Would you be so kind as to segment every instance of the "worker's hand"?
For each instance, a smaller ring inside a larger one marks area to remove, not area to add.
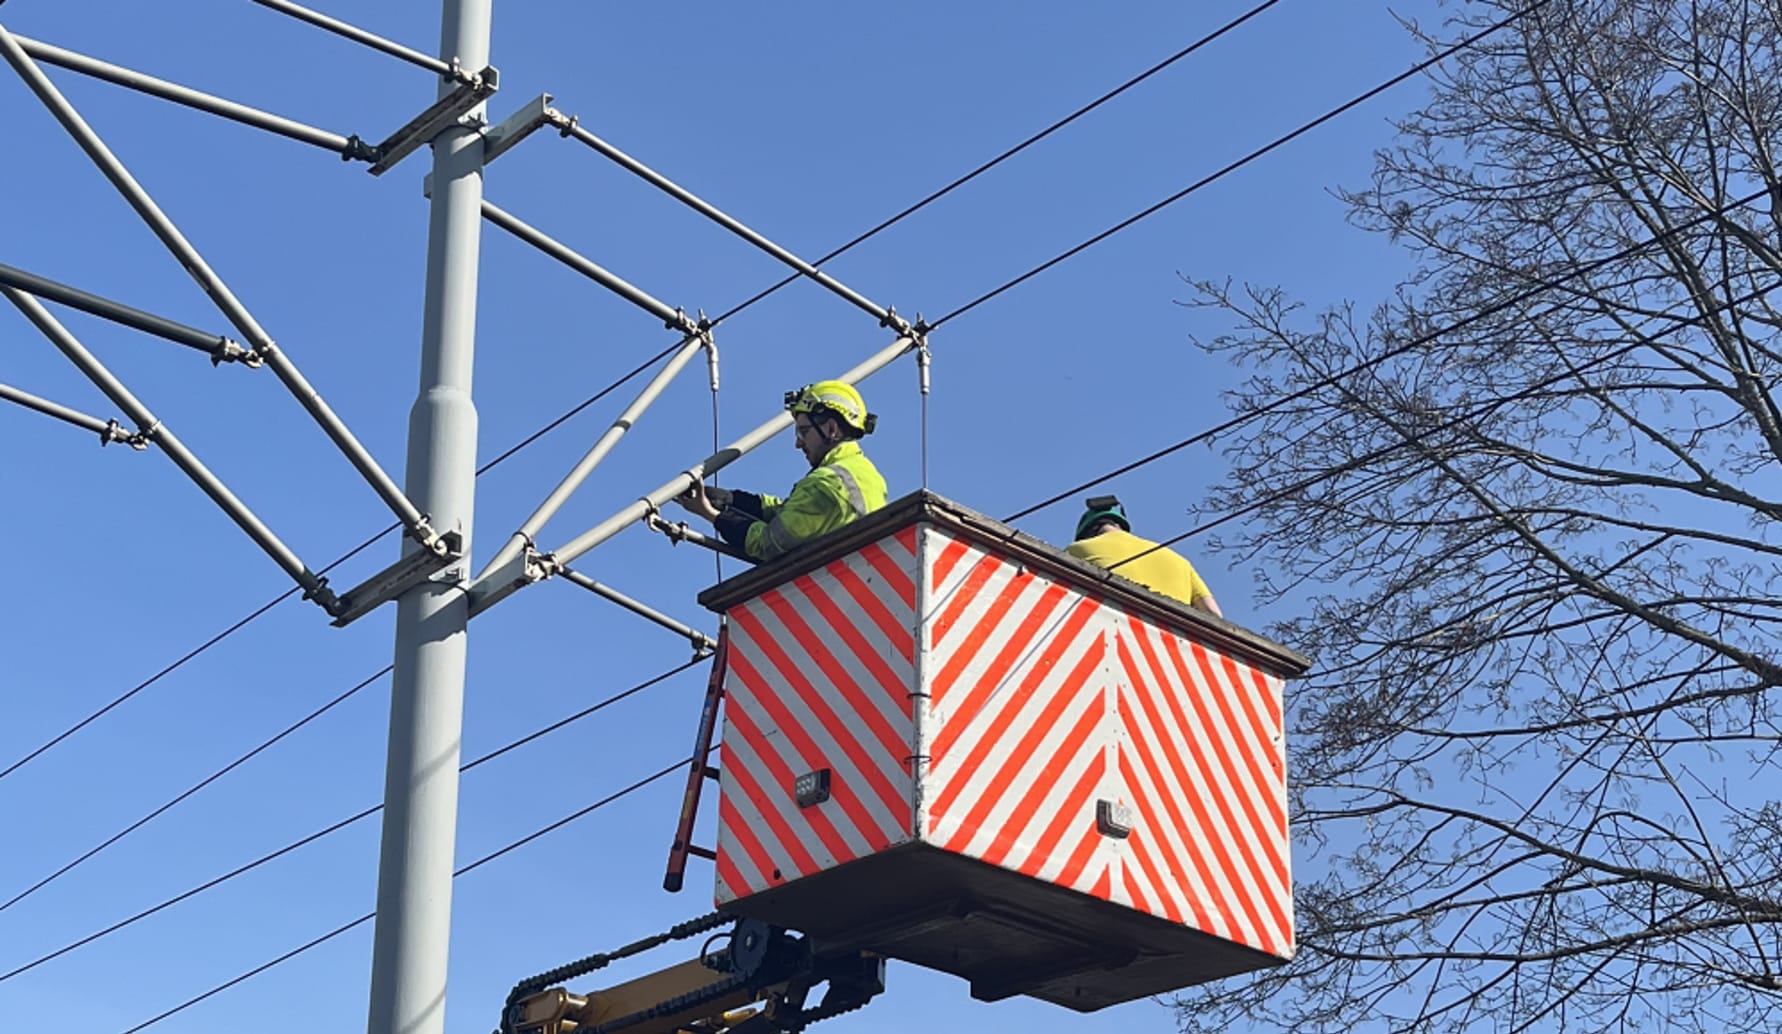
[[[696,483],[688,491],[676,497],[675,501],[689,511],[707,520],[714,520],[721,510],[708,495],[703,483]],[[713,495],[724,490],[712,489]]]

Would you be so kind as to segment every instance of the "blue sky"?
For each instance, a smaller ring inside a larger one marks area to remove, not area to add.
[[[493,52],[503,83],[489,110],[497,119],[542,91],[601,135],[795,252],[814,258],[1246,9],[1225,1],[1193,4],[497,4]],[[1238,372],[1190,342],[1224,328],[1216,314],[1186,309],[1179,275],[1284,284],[1310,303],[1378,300],[1402,272],[1404,257],[1347,226],[1329,187],[1365,183],[1371,153],[1424,91],[1413,81],[937,331],[928,448],[932,488],[999,517],[1219,421]],[[1289,1],[825,268],[870,299],[935,318],[1403,69],[1422,55],[1384,5]],[[327,153],[51,68],[53,78],[392,474],[400,479],[407,411],[414,396],[426,223],[422,153],[379,180]],[[159,454],[98,447],[92,436],[0,403],[0,540],[10,543],[10,592],[0,634],[0,766],[7,765],[287,588],[281,572]],[[392,609],[337,631],[315,607],[289,601],[0,782],[0,897],[3,901],[390,661]],[[387,678],[0,916],[1,973],[378,801],[382,790]],[[515,979],[700,913],[709,907],[709,867],[697,861],[681,896],[657,889],[679,791],[670,779],[468,875],[456,887],[448,1030],[486,1031]],[[0,985],[0,1018],[40,1022],[78,1010],[87,1029],[123,1030],[371,909],[379,829],[374,818]],[[0,13],[9,30],[374,141],[431,102],[427,73],[240,0],[161,4],[12,0]],[[64,321],[314,568],[390,522],[376,498],[267,371],[212,367],[199,354],[63,309]],[[485,461],[674,340],[659,323],[497,229],[485,225],[476,393]],[[782,267],[588,150],[541,132],[490,167],[486,197],[671,304],[719,313],[780,278]],[[8,140],[0,170],[0,261],[221,333],[224,321],[10,71],[0,77]],[[473,623],[463,744],[467,760],[687,659],[685,643],[570,586],[554,582],[525,591]],[[458,857],[462,865],[685,755],[703,682],[695,670],[477,770],[463,782]],[[842,371],[889,339],[870,319],[811,284],[797,283],[720,327],[725,439],[770,416],[784,389]],[[370,924],[178,1015],[157,1030],[351,1030],[364,1024]],[[825,1030],[980,1029],[1089,1032],[1172,1029],[1168,1010],[1144,1001],[1084,1017],[1035,1002],[972,1003],[961,981],[894,964],[886,997]],[[710,396],[695,362],[543,537],[561,543],[710,450]],[[474,552],[486,559],[631,396],[625,388],[480,480]],[[716,627],[692,598],[713,576],[710,556],[631,529],[577,567],[701,627]],[[1199,447],[1114,482],[1144,533],[1163,538],[1188,528],[1184,509],[1220,474],[1218,451]],[[118,415],[11,307],[0,313],[1,381],[103,417]],[[881,424],[869,447],[897,495],[920,485],[916,374],[906,361],[863,386]],[[435,4],[366,1],[328,11],[425,51],[439,38]],[[1256,627],[1246,565],[1190,549],[1232,618]],[[724,482],[783,491],[803,464],[779,441],[735,466]],[[1068,538],[1075,499],[1022,522],[1040,537]],[[344,589],[390,559],[388,542],[334,578]],[[1430,18],[1433,5],[1416,1],[1391,10]]]

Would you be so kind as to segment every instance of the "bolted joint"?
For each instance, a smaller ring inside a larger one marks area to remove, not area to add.
[[[691,336],[698,334],[704,329],[703,312],[701,312],[701,320],[696,320],[686,314],[682,308],[677,306],[672,317],[664,321],[665,328],[679,331],[685,335]]]
[[[377,162],[381,156],[381,151],[376,147],[368,143],[354,133],[348,138],[346,147],[342,149],[341,156],[343,162],[360,161],[371,163]]]
[[[216,344],[210,349],[209,354],[214,368],[225,363],[239,363],[250,368],[258,368],[263,365],[264,355],[259,351],[245,347],[226,337],[219,337]]]
[[[328,586],[326,577],[318,576],[314,586],[303,591],[302,596],[304,600],[313,601],[323,608],[331,617],[337,617],[343,612],[344,608],[341,600]]]
[[[579,124],[579,115],[573,115],[566,116],[554,108],[549,108],[546,114],[546,121],[558,130],[561,137],[567,138],[573,135]]]
[[[894,306],[888,306],[884,315],[879,319],[879,325],[884,328],[894,330],[900,335],[908,334],[911,328],[909,322],[898,315]]]

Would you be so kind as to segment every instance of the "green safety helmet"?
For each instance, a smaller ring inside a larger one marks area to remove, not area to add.
[[[795,414],[814,415],[820,413],[831,413],[858,436],[872,433],[876,425],[876,415],[868,412],[862,396],[851,384],[837,380],[824,380],[785,393],[784,400],[786,409]]]
[[[1086,500],[1086,510],[1076,525],[1075,540],[1082,540],[1096,524],[1105,520],[1110,520],[1116,523],[1124,530],[1130,532],[1131,527],[1122,505],[1114,495],[1092,497]]]

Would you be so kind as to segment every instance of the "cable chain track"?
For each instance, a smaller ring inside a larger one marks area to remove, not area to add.
[[[674,940],[685,939],[714,929],[734,920],[733,916],[715,912],[677,924],[665,932],[645,937],[612,951],[597,953],[520,981],[510,992],[503,1006],[501,1026],[497,1030],[497,1034],[507,1028],[509,1011],[524,996],[603,968],[613,963]]]

